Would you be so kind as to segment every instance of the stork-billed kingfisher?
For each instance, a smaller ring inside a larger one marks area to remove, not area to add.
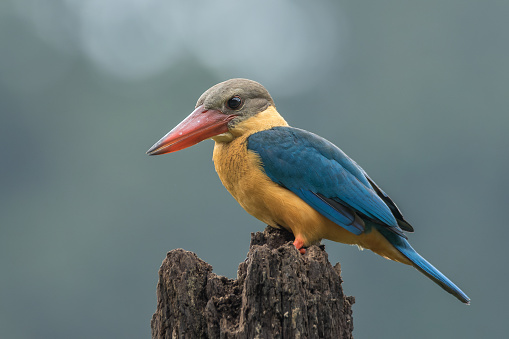
[[[265,88],[257,82],[245,79],[232,79],[213,86],[201,95],[192,113],[147,151],[148,155],[158,155],[178,151],[210,138],[215,141],[213,156],[215,168],[224,186],[247,212],[272,227],[283,228],[293,233],[295,237],[294,245],[303,255],[306,247],[325,239],[366,248],[386,258],[412,266],[464,303],[469,304],[468,296],[412,248],[404,232],[413,232],[413,227],[407,222],[394,202],[367,174],[361,167],[336,146],[327,140],[310,132],[289,126],[276,109],[273,99]]]

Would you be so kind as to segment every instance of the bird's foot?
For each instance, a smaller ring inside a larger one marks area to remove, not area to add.
[[[305,254],[306,253],[306,249],[302,246],[304,246],[304,242],[302,238],[298,237],[296,237],[294,242],[293,244],[296,248],[301,254]]]

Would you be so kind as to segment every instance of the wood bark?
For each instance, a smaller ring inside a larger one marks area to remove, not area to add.
[[[176,338],[352,338],[353,327],[351,307],[355,298],[345,296],[341,287],[340,264],[331,265],[323,246],[310,246],[305,255],[301,255],[292,244],[293,236],[287,232],[267,227],[264,232],[252,234],[250,249],[245,261],[239,265],[237,279],[233,280],[214,274],[210,265],[198,258],[196,254],[180,249],[169,251],[159,271],[159,281],[157,285],[157,309],[151,320],[152,339]]]

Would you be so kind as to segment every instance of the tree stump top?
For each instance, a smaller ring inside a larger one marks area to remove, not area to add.
[[[159,271],[159,281],[157,287],[157,309],[151,320],[152,338],[352,338],[353,327],[351,307],[355,298],[345,296],[341,286],[340,267],[339,263],[332,267],[323,246],[310,246],[304,256],[292,245],[293,235],[285,231],[267,227],[264,232],[252,233],[250,248],[246,260],[239,265],[237,279],[233,280],[214,274],[210,265],[197,257],[194,253],[179,249],[169,251]]]

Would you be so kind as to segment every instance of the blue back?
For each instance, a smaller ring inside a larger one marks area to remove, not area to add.
[[[262,161],[263,168],[270,179],[293,192],[327,218],[355,234],[361,234],[364,230],[364,223],[356,215],[372,220],[377,223],[400,235],[404,236],[390,208],[383,199],[382,191],[372,185],[364,170],[335,145],[325,139],[307,131],[290,127],[275,127],[271,129],[255,133],[248,138],[248,149],[258,154]]]

